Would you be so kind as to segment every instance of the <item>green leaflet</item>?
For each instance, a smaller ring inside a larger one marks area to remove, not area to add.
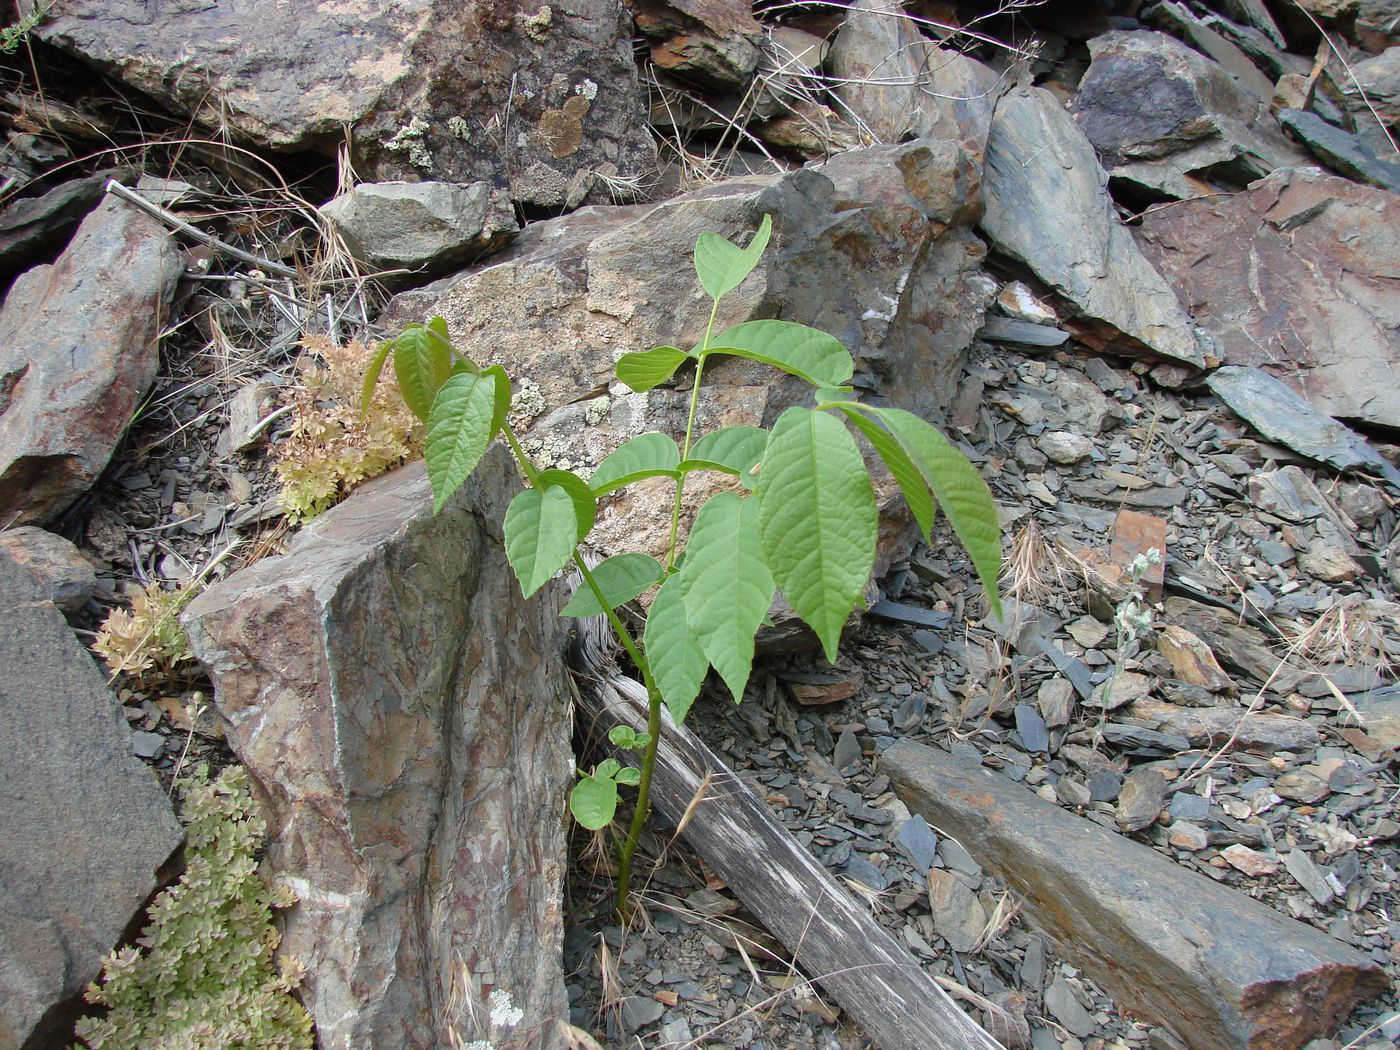
[[[563,487],[553,486],[543,489],[531,488],[519,493],[512,501],[506,512],[503,526],[507,556],[526,598],[530,597],[567,562],[575,547],[577,528],[573,500]]]
[[[716,234],[708,232],[700,234],[697,240],[694,255],[695,268],[703,289],[713,299],[718,300],[739,286],[757,265],[771,236],[772,222],[770,215],[765,215],[757,231],[746,248],[742,249]]]
[[[436,393],[454,369],[452,347],[434,331],[422,326],[409,326],[395,341],[393,354],[395,374],[406,405],[423,422],[427,424]]]
[[[654,680],[672,716],[678,724],[683,722],[701,687],[709,668],[709,661],[689,625],[686,614],[685,600],[679,575],[672,575],[662,586],[653,600],[646,619],[643,642]]]
[[[995,614],[1000,617],[1001,607],[997,585],[1001,560],[1000,528],[995,504],[988,488],[974,466],[933,426],[914,414],[898,408],[879,408],[862,405],[858,409],[877,419],[887,427],[923,476],[969,555]]]
[[[680,452],[673,437],[657,432],[647,432],[631,438],[604,459],[595,470],[588,483],[595,494],[600,495],[619,487],[628,479],[632,480],[673,472],[680,462]]]
[[[582,542],[596,521],[597,501],[587,484],[577,475],[569,471],[558,469],[542,470],[538,475],[539,487],[557,486],[563,488],[570,496],[573,501],[577,523],[577,541]]]
[[[368,364],[361,388],[360,411],[362,416],[368,414],[376,386],[384,365],[395,344],[394,340],[386,340],[381,343],[372,356]]]
[[[637,553],[624,553],[607,558],[590,571],[604,596],[609,610],[637,597],[660,579],[663,573],[661,565],[648,555]],[[592,590],[585,585],[579,587],[563,610],[561,616],[584,617],[602,614],[606,611],[598,602]]]
[[[690,459],[716,463],[732,469],[746,486],[752,486],[755,477],[750,472],[761,459],[768,439],[768,431],[761,427],[735,426],[718,429],[706,435],[694,444],[690,453]]]
[[[425,449],[426,470],[434,496],[434,513],[438,513],[452,495],[473,472],[494,435],[497,376],[459,371],[449,376],[438,391],[429,412]]]
[[[585,828],[596,831],[608,826],[611,822],[616,811],[618,800],[617,784],[612,776],[584,775],[570,793],[569,806],[574,819]]]
[[[505,425],[512,401],[512,386],[508,375],[501,365],[493,365],[481,371],[482,376],[495,376],[493,423],[492,428],[493,436],[501,431]]]
[[[796,376],[817,387],[838,387],[846,383],[853,375],[853,360],[848,349],[831,335],[797,323],[778,320],[760,320],[741,323],[713,336],[709,348],[702,353],[698,346],[691,352],[704,357],[719,355],[739,356],[763,362]]]
[[[865,436],[890,471],[899,486],[909,508],[919,526],[925,542],[931,544],[931,530],[936,510],[929,488],[918,468],[893,436],[859,412],[855,407],[843,402],[838,408]]]
[[[680,574],[687,622],[704,654],[724,679],[737,703],[741,701],[751,668],[755,634],[774,597],[774,580],[759,548],[756,503],[730,492],[713,496],[699,511],[692,528]]]
[[[636,392],[644,392],[650,390],[671,378],[679,366],[688,359],[688,355],[673,347],[657,347],[647,351],[626,353],[618,361],[616,367],[617,379]]]
[[[768,443],[756,492],[758,533],[763,556],[785,598],[819,637],[829,661],[835,661],[842,629],[868,581],[875,557],[878,515],[866,467],[851,434],[841,422],[826,413],[791,407],[780,416]]]

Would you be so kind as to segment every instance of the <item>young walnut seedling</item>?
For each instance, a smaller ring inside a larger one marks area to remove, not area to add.
[[[671,379],[683,365],[694,365],[686,427],[681,440],[660,432],[638,434],[605,458],[587,479],[568,470],[540,470],[526,454],[509,422],[512,383],[501,365],[480,366],[453,347],[443,319],[412,326],[379,349],[365,377],[362,400],[368,406],[389,356],[405,404],[427,427],[425,459],[437,512],[476,468],[489,443],[500,435],[513,452],[529,486],[510,503],[504,522],[506,553],[526,598],[571,562],[584,582],[562,612],[568,616],[606,615],[643,679],[650,702],[647,732],[616,728],[609,737],[616,746],[642,752],[640,771],[609,758],[583,776],[571,795],[571,810],[580,823],[595,830],[612,823],[621,783],[639,788],[633,819],[619,846],[617,908],[625,911],[634,851],[646,818],[663,703],[682,722],[712,668],[739,702],[750,674],[756,634],[779,591],[835,661],[842,628],[863,594],[875,561],[878,515],[872,483],[855,435],[863,436],[893,476],[927,542],[938,505],[963,544],[998,616],[999,526],[991,494],[973,466],[935,428],[909,411],[861,403],[852,396],[853,355],[836,338],[807,326],[782,320],[753,320],[714,332],[719,303],[755,269],[772,234],[768,216],[744,249],[712,233],[701,234],[694,249],[695,270],[713,305],[702,339],[688,350],[665,346],[625,355],[617,362],[616,377],[633,391],[646,392]],[[740,425],[697,434],[697,405],[707,363],[718,356],[738,356],[768,365],[810,384],[815,404],[785,410],[771,429]],[[579,552],[594,525],[600,498],[651,477],[674,482],[669,539],[662,560],[640,552],[619,553],[590,568]],[[717,472],[737,479],[743,491],[719,491],[700,506],[684,545],[678,533],[687,478],[698,472]],[[615,611],[657,586],[639,638],[630,631]]]

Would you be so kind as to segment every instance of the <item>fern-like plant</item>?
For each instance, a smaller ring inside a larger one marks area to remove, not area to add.
[[[266,826],[248,790],[246,772],[232,766],[210,783],[205,769],[181,783],[187,789],[181,819],[187,826],[186,871],[177,883],[157,896],[137,946],[114,951],[105,961],[102,981],[88,987],[87,1001],[107,1009],[105,1015],[81,1019],[75,1032],[87,1050],[310,1050],[313,1045],[311,1017],[290,993],[301,980],[300,966],[285,960],[280,967],[273,960],[280,937],[272,922],[272,908],[289,907],[296,899],[287,889],[270,890],[258,876],[257,853],[266,838]]]
[[[875,561],[878,517],[873,487],[856,436],[863,437],[889,469],[927,541],[939,505],[963,544],[994,608],[999,609],[1000,528],[990,492],[972,465],[938,430],[907,410],[861,403],[852,396],[853,355],[835,337],[803,325],[779,320],[748,321],[718,332],[713,331],[720,300],[739,286],[757,265],[772,233],[767,216],[744,249],[712,233],[700,234],[693,254],[697,276],[713,304],[705,333],[692,348],[661,347],[621,356],[615,374],[632,391],[645,392],[672,379],[683,367],[693,368],[686,428],[681,440],[656,431],[633,437],[603,460],[587,479],[567,470],[540,470],[525,452],[507,419],[512,393],[510,378],[499,364],[483,367],[456,350],[442,318],[412,326],[380,348],[364,378],[362,402],[368,409],[389,356],[404,402],[426,426],[426,466],[437,512],[475,469],[490,442],[499,435],[509,444],[529,485],[506,510],[504,529],[507,556],[527,598],[570,562],[585,584],[563,610],[569,616],[606,615],[645,682],[650,707],[647,733],[613,731],[614,744],[642,751],[640,771],[610,759],[583,777],[571,796],[571,811],[587,827],[601,828],[613,820],[620,783],[639,787],[634,817],[619,847],[618,910],[625,909],[633,855],[645,819],[664,702],[677,722],[684,719],[710,669],[716,671],[738,703],[751,673],[755,637],[778,591],[814,632],[833,662],[842,629],[863,593]],[[720,356],[749,358],[808,382],[815,404],[787,409],[770,430],[744,425],[697,434],[696,411],[706,364]],[[599,500],[619,489],[655,477],[675,483],[668,545],[663,561],[642,553],[619,553],[590,568],[579,552],[594,523]],[[678,536],[686,479],[695,472],[715,472],[737,479],[739,491],[718,492],[700,506],[684,546]],[[656,587],[640,638],[629,631],[615,610]]]

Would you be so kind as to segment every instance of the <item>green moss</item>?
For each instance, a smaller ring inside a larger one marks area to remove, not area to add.
[[[299,964],[273,960],[280,937],[272,922],[272,908],[290,906],[296,899],[286,890],[270,890],[258,875],[256,855],[266,838],[266,826],[248,790],[246,772],[235,766],[210,783],[205,772],[181,783],[187,789],[181,819],[187,826],[187,868],[179,882],[158,895],[137,945],[112,953],[104,963],[103,979],[88,988],[87,1000],[108,1010],[105,1016],[84,1018],[77,1024],[76,1035],[89,1050],[311,1050],[313,1045],[311,1017],[290,993],[302,977]]]

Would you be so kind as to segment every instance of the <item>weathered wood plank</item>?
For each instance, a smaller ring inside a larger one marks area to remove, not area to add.
[[[675,826],[701,791],[682,836],[801,965],[882,1050],[1000,1050],[1000,1044],[957,1007],[901,944],[873,920],[866,909],[775,819],[765,804],[701,741],[663,712],[664,729],[652,782],[652,807]],[[591,625],[584,626],[580,648],[586,676],[580,698],[584,714],[603,734],[613,725],[626,724],[641,732],[647,727],[645,689],[632,679],[605,670],[604,645]]]

